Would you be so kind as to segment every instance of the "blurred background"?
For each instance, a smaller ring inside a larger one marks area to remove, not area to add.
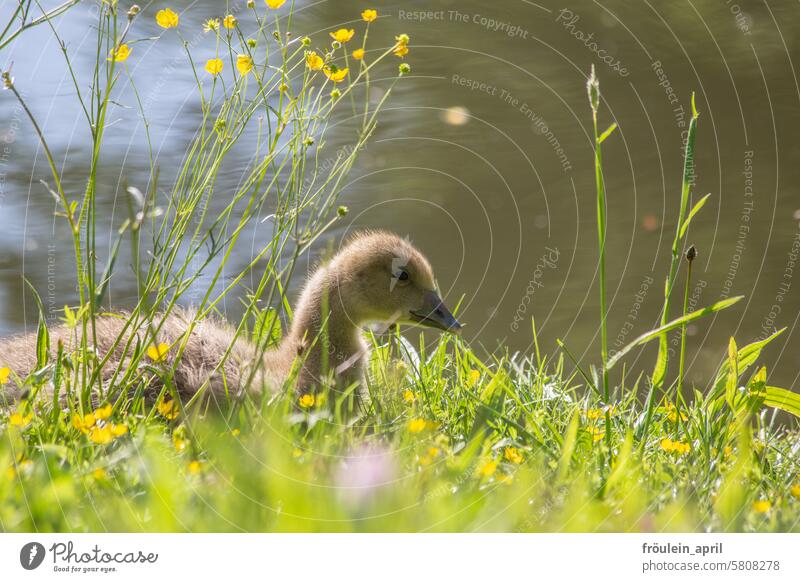
[[[693,90],[700,113],[693,200],[711,192],[711,198],[693,224],[687,241],[697,246],[690,302],[697,308],[735,294],[747,295],[734,309],[689,326],[687,376],[700,390],[707,386],[732,334],[741,346],[786,325],[789,329],[766,352],[771,384],[796,388],[799,367],[797,327],[800,303],[800,90],[800,6],[792,0],[745,1],[608,2],[573,1],[567,6],[550,2],[441,0],[426,2],[296,2],[292,33],[311,36],[315,47],[329,44],[328,32],[340,27],[361,27],[360,10],[375,7],[381,16],[369,32],[372,47],[389,47],[398,32],[409,33],[411,74],[397,85],[370,143],[360,154],[340,201],[351,210],[303,262],[308,270],[321,253],[356,228],[381,227],[406,235],[429,256],[448,304],[459,304],[466,340],[490,353],[532,351],[531,317],[536,317],[541,350],[553,354],[560,338],[585,365],[598,361],[597,239],[591,115],[584,86],[590,66],[595,64],[602,92],[601,129],[617,121],[620,129],[603,144],[608,203],[609,347],[617,348],[657,325],[679,201],[683,135],[688,126]],[[39,180],[51,178],[36,135],[10,93],[0,92],[0,333],[9,334],[32,329],[38,316],[22,279],[27,277],[37,288],[52,319],[65,304],[74,304],[74,268],[64,220],[54,218],[54,201]],[[196,83],[178,37],[155,26],[154,11],[169,6],[180,13],[180,30],[197,62],[213,57],[213,42],[202,34],[202,21],[231,12],[247,27],[246,1],[144,2],[131,34],[139,41],[126,64],[147,114],[164,197],[200,121]],[[58,42],[47,26],[26,32],[0,54],[0,68],[13,70],[16,85],[36,115],[65,174],[65,188],[77,198],[85,185],[91,142]],[[106,221],[97,228],[109,248],[127,212],[126,185],[147,189],[149,162],[146,135],[129,83],[121,82],[103,152],[98,195]],[[95,59],[94,2],[84,1],[54,22],[80,78],[87,79]],[[224,205],[224,191],[236,189],[252,154],[255,134],[244,139],[216,182],[217,204]],[[123,257],[109,293],[114,306],[134,303],[137,289]],[[256,224],[238,251],[237,264],[243,268],[262,247],[270,233]],[[653,364],[654,345],[629,361],[635,372]],[[232,319],[242,310],[233,299],[223,306]],[[0,4],[0,21],[6,22],[14,1]],[[292,292],[304,282],[299,272]]]

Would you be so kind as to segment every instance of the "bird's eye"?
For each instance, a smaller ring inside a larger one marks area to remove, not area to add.
[[[408,280],[409,276],[408,272],[404,270],[399,270],[396,275],[397,279],[401,281],[405,281]]]

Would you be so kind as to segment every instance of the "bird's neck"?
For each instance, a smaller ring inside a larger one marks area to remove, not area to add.
[[[305,359],[305,368],[311,374],[321,378],[329,371],[350,381],[360,380],[362,361],[367,349],[360,327],[363,322],[359,321],[354,312],[346,303],[351,295],[346,288],[346,283],[335,280],[328,270],[323,268],[309,281],[297,304],[292,325],[289,333],[293,345],[301,346],[299,355]]]

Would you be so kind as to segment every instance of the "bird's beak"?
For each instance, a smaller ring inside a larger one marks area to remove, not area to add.
[[[424,296],[423,305],[418,309],[410,312],[412,320],[426,326],[454,333],[459,333],[462,327],[442,301],[438,294],[433,291],[427,291]]]

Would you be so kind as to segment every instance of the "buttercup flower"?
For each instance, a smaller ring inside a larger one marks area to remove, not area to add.
[[[409,421],[408,426],[408,431],[413,434],[420,433],[425,430],[427,426],[427,422],[422,418],[416,418]]]
[[[161,400],[157,405],[157,410],[160,415],[169,420],[173,420],[178,417],[180,411],[177,404],[174,400],[165,401]]]
[[[480,379],[481,373],[476,369],[471,369],[468,375],[467,383],[470,388],[476,385]]]
[[[202,462],[194,460],[188,464],[187,468],[189,473],[193,475],[199,474],[202,469]]]
[[[772,503],[767,500],[758,500],[754,502],[752,507],[754,512],[762,514],[767,513],[771,509]]]
[[[678,417],[678,413],[675,404],[668,402],[665,408],[667,413],[667,417],[669,421],[675,423]],[[687,417],[685,413],[681,411],[680,416],[682,421],[686,421]]]
[[[287,0],[265,0],[266,5],[271,9],[277,9],[281,7],[285,2]]]
[[[333,66],[325,67],[324,71],[325,75],[332,81],[336,83],[343,81],[347,76],[349,69],[347,68],[341,69],[337,69]]]
[[[212,75],[216,75],[220,73],[223,69],[223,61],[218,58],[210,59],[206,62],[205,69],[208,73]]]
[[[397,42],[393,52],[397,57],[402,58],[409,52],[408,45],[410,41],[410,37],[406,34],[401,34],[394,38]]]
[[[186,449],[190,442],[189,440],[181,438],[174,434],[173,439],[173,444],[176,451],[180,452]]]
[[[11,370],[7,367],[1,367],[0,370],[0,384],[4,384],[8,381],[10,374]]]
[[[9,416],[9,424],[20,428],[24,428],[29,425],[32,420],[33,416],[32,412],[26,415],[24,415],[19,412],[15,412]]]
[[[212,18],[207,20],[203,25],[203,31],[207,33],[211,31],[218,31],[220,27],[220,20],[216,18]]]
[[[148,358],[154,362],[162,362],[164,359],[170,348],[166,343],[159,343],[158,345],[154,344],[148,347],[146,354]]]
[[[800,484],[796,484],[791,487],[790,492],[792,496],[798,499],[800,499]]]
[[[231,14],[227,14],[229,15],[225,16],[222,22],[223,26],[227,29],[231,29],[235,28],[237,21],[236,17]]]
[[[353,50],[352,56],[354,59],[359,60],[363,59],[365,52],[364,48],[360,48],[354,51]]]
[[[321,70],[324,64],[323,58],[319,56],[316,52],[311,51],[306,54],[306,64],[310,70]]]
[[[680,441],[674,441],[668,438],[664,438],[660,443],[662,449],[667,452],[673,452],[682,455],[688,453],[691,449],[691,445],[688,443],[684,443]]]
[[[113,436],[116,437],[122,436],[128,432],[128,427],[124,424],[116,424],[112,423],[106,426],[110,426],[110,430]]]
[[[498,461],[494,460],[490,460],[481,466],[479,472],[482,477],[488,477],[492,476],[495,472],[498,465]]]
[[[372,22],[376,19],[378,15],[376,10],[372,9],[365,9],[361,14],[362,19],[367,22]]]
[[[504,456],[506,460],[514,464],[521,464],[524,459],[522,455],[516,447],[511,446],[504,449]]]
[[[412,404],[416,399],[414,392],[408,389],[406,389],[403,393],[403,400],[408,404]]]
[[[88,434],[90,430],[95,424],[96,420],[94,414],[90,412],[82,416],[78,414],[73,415],[72,420],[72,426],[84,434]]]
[[[127,44],[121,44],[120,46],[112,50],[108,59],[107,60],[112,60],[115,62],[124,62],[129,57],[132,52],[130,48]]]
[[[91,429],[88,436],[91,441],[96,444],[104,445],[110,443],[114,438],[109,425],[104,425],[103,427],[95,426]]]
[[[103,420],[107,419],[111,416],[112,410],[112,406],[113,405],[109,404],[105,406],[95,410],[94,415],[95,419],[99,420]]]
[[[161,28],[167,29],[177,27],[179,23],[179,15],[169,8],[168,8],[157,11],[155,18],[157,23]]]
[[[252,71],[253,67],[253,61],[251,57],[247,55],[241,54],[237,56],[236,65],[237,69],[241,75],[245,75]]]
[[[315,398],[313,394],[303,394],[298,401],[299,405],[303,408],[309,408],[313,407],[315,402]]]
[[[345,43],[351,40],[355,33],[355,29],[347,29],[343,28],[329,34],[334,40],[341,43]]]

